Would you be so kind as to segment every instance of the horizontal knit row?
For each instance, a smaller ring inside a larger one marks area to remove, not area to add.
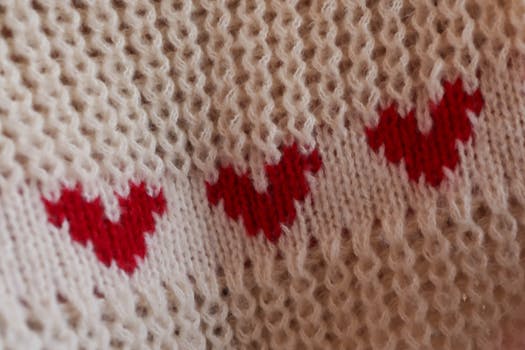
[[[453,84],[447,82],[444,86],[445,94],[439,103],[431,108],[434,125],[429,133],[422,133],[418,130],[413,110],[405,119],[398,115],[393,106],[382,112],[380,122],[376,129],[366,129],[370,146],[376,151],[384,144],[386,158],[394,164],[404,160],[409,179],[417,181],[422,174],[430,185],[438,186],[444,177],[443,166],[453,170],[460,159],[456,147],[456,141],[467,142],[471,136],[472,126],[467,114],[469,110],[479,115],[484,102],[478,89],[472,96],[465,93],[460,79]],[[279,164],[267,164],[265,168],[268,184],[266,191],[261,193],[255,189],[248,174],[237,175],[232,167],[220,168],[218,180],[214,183],[206,183],[209,203],[216,206],[222,199],[225,213],[234,220],[242,220],[248,234],[253,236],[262,231],[270,241],[276,242],[282,233],[281,225],[292,225],[296,217],[295,201],[303,202],[310,189],[305,172],[317,173],[323,164],[317,149],[306,155],[302,155],[295,144],[283,149]],[[74,190],[64,189],[56,204],[44,199],[51,223],[59,227],[67,219],[72,239],[84,245],[91,242],[100,261],[107,265],[114,261],[126,272],[132,273],[137,266],[138,260],[146,256],[145,234],[155,230],[153,212],[164,214],[166,204],[162,192],[153,197],[147,195],[144,185],[139,186],[132,184],[128,196],[118,199],[121,213],[117,222],[111,222],[104,214],[104,210],[98,198],[91,202],[86,202],[82,197],[81,187]]]
[[[375,126],[379,121],[377,110],[395,101],[402,116],[417,106],[416,120],[422,129],[428,130],[432,122],[424,100],[438,101],[443,94],[441,81],[462,78],[470,93],[479,86],[478,72],[488,67],[505,70],[509,59],[525,51],[521,1],[452,1],[436,5],[435,1],[352,1],[348,0],[283,2],[273,1],[256,3],[209,1],[120,1],[116,4],[83,1],[61,2],[8,0],[1,10],[2,36],[0,40],[0,91],[2,130],[2,149],[8,150],[0,160],[0,187],[20,184],[29,179],[44,183],[63,180],[85,183],[101,177],[113,183],[132,178],[155,180],[165,172],[179,176],[197,168],[210,181],[218,180],[218,164],[246,171],[257,165],[259,153],[267,160],[279,161],[279,144],[297,142],[301,148],[314,149],[316,131],[323,126],[341,138],[355,125]]]

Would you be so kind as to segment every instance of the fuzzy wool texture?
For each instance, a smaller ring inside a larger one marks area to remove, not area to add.
[[[485,350],[523,349],[525,289],[525,0],[63,0],[1,0],[0,5],[0,349],[415,349]]]

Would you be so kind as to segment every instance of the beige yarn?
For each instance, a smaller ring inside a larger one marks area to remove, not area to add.
[[[524,328],[514,321],[525,294],[525,4],[524,0],[194,0],[0,0],[0,349],[494,349],[507,349]],[[438,189],[410,181],[403,167],[389,164],[383,154],[370,151],[363,128],[378,124],[378,109],[395,102],[403,112],[416,108],[419,128],[424,132],[432,127],[427,101],[438,101],[443,95],[442,81],[462,78],[468,92],[480,88],[486,102],[480,116],[472,117],[474,140],[457,144],[461,161]],[[132,276],[100,263],[91,249],[71,240],[67,224],[59,229],[49,224],[41,198],[57,198],[61,187],[81,183],[86,199],[100,197],[111,220],[120,216],[116,194],[127,194],[129,181],[144,181],[152,188],[162,188],[167,202],[167,214],[156,217],[156,232],[147,237],[148,254]],[[248,237],[242,224],[227,218],[221,205],[211,208],[206,198],[204,182],[217,180],[219,165],[233,165],[238,172],[251,170],[256,189],[265,190],[264,163],[279,161],[281,145],[296,141],[304,152],[317,148],[323,159],[323,170],[309,177],[311,192],[304,202],[296,204],[297,218],[275,245],[261,236]]]

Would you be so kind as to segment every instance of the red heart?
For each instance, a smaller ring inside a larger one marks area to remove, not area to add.
[[[322,163],[319,153],[315,150],[308,155],[304,155],[299,152],[296,143],[291,146],[284,148],[282,152],[282,157],[279,163],[275,165],[266,165],[265,170],[268,181],[268,187],[265,193],[258,193],[252,184],[248,173],[237,175],[232,167],[224,167],[220,169],[218,181],[214,184],[206,183],[207,194],[209,202],[213,205],[217,205],[220,199],[223,199],[224,209],[230,218],[237,220],[242,216],[242,221],[249,235],[256,235],[261,229],[270,241],[276,241],[281,235],[281,224],[290,225],[295,220],[296,214],[294,200],[303,201],[310,190],[305,174],[306,170],[315,173],[321,168]]]
[[[437,105],[430,102],[430,111],[433,123],[432,128],[428,133],[421,133],[418,128],[414,110],[402,118],[398,113],[394,105],[380,112],[380,121],[376,128],[367,128],[366,132],[369,145],[376,153],[384,144],[384,154],[389,161],[398,165],[403,158],[406,170],[410,179],[416,181],[424,174],[426,182],[433,186],[438,186],[444,178],[443,166],[452,170],[456,168],[459,158],[455,140],[465,142],[471,137],[472,126],[467,114],[467,109],[478,115],[481,111],[484,102],[479,88],[470,96],[463,88],[462,80],[458,79],[454,84],[445,81],[444,88],[444,95]]]
[[[134,271],[138,263],[137,258],[144,258],[146,254],[145,233],[154,232],[155,224],[153,212],[161,215],[165,212],[166,204],[162,191],[155,197],[148,196],[144,184],[137,185],[131,184],[129,193],[127,197],[118,197],[121,214],[118,222],[112,222],[105,216],[103,207],[99,197],[88,203],[82,196],[82,192],[80,186],[72,190],[63,188],[60,198],[56,203],[43,199],[48,215],[48,220],[57,227],[61,226],[66,219],[69,223],[70,233],[73,240],[85,246],[88,241],[92,242],[96,256],[103,263],[108,266],[114,260],[120,268],[130,274]]]

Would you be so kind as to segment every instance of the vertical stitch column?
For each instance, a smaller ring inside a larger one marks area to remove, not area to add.
[[[155,153],[162,161],[162,166],[170,173],[176,175],[185,175],[191,166],[191,154],[187,151],[188,139],[182,127],[184,120],[181,115],[180,95],[175,85],[172,68],[173,54],[176,48],[162,35],[168,24],[165,18],[157,14],[153,4],[145,1],[116,2],[115,11],[119,17],[119,22],[122,29],[122,37],[125,44],[126,59],[134,63],[129,73],[132,74],[132,82],[138,94],[137,101],[145,111],[147,129],[154,136],[155,142],[154,149]]]
[[[338,29],[335,22],[335,17],[342,16],[337,12],[342,10],[334,0],[328,1],[316,0],[311,4],[308,13],[312,21],[313,27],[311,33],[311,38],[314,52],[314,56],[309,64],[318,77],[316,82],[313,82],[315,94],[313,94],[318,100],[318,107],[315,108],[316,113],[316,117],[321,119],[330,126],[334,132],[334,136],[344,135],[345,127],[344,119],[348,109],[344,96],[344,88],[340,77],[339,66],[341,62],[343,54],[340,49],[336,44]],[[305,23],[306,26],[311,26],[311,23]]]
[[[245,110],[240,108],[239,101],[242,90],[236,82],[236,67],[234,53],[234,47],[235,36],[239,31],[232,33],[230,29],[234,26],[234,20],[225,0],[204,0],[201,4],[206,12],[206,16],[204,20],[204,30],[209,38],[203,48],[204,60],[208,62],[203,69],[209,77],[211,105],[209,113],[216,119],[217,134],[218,138],[217,145],[222,151],[217,155],[220,162],[235,163],[238,168],[246,170],[247,166],[244,164],[243,149],[247,140],[247,137],[240,126],[240,121],[244,119]],[[207,175],[210,181],[216,181],[218,175],[216,170]]]
[[[345,84],[345,96],[357,96],[350,98],[350,113],[356,113],[367,122],[373,125],[377,118],[376,111],[380,97],[380,91],[378,87],[382,84],[378,71],[378,66],[381,52],[375,36],[376,27],[374,27],[375,19],[365,0],[342,0],[343,17],[339,30],[340,42],[343,58],[339,70]],[[351,124],[355,117],[347,116],[348,124]],[[370,59],[376,50],[378,53],[375,59]]]
[[[172,69],[170,73],[175,82],[180,94],[181,113],[180,117],[183,118],[185,131],[189,142],[192,148],[192,159],[196,167],[205,173],[212,174],[214,170],[217,151],[212,144],[212,138],[214,133],[213,126],[209,116],[210,98],[204,90],[207,77],[202,73],[201,66],[203,57],[201,48],[197,45],[198,35],[197,29],[192,20],[192,13],[194,6],[191,2],[185,1],[177,5],[164,0],[159,3],[158,11],[163,14],[167,24],[164,34],[166,41],[176,48],[171,58],[172,64]]]
[[[312,133],[315,123],[315,119],[308,107],[310,100],[310,95],[304,83],[305,64],[302,58],[303,44],[298,31],[301,24],[301,19],[296,10],[297,0],[289,1],[272,0],[270,6],[275,14],[271,26],[271,34],[276,40],[274,49],[275,55],[279,62],[274,74],[278,78],[284,89],[282,92],[282,105],[284,109],[286,117],[280,124],[281,127],[286,128],[302,147],[307,147],[311,149],[315,142]]]

